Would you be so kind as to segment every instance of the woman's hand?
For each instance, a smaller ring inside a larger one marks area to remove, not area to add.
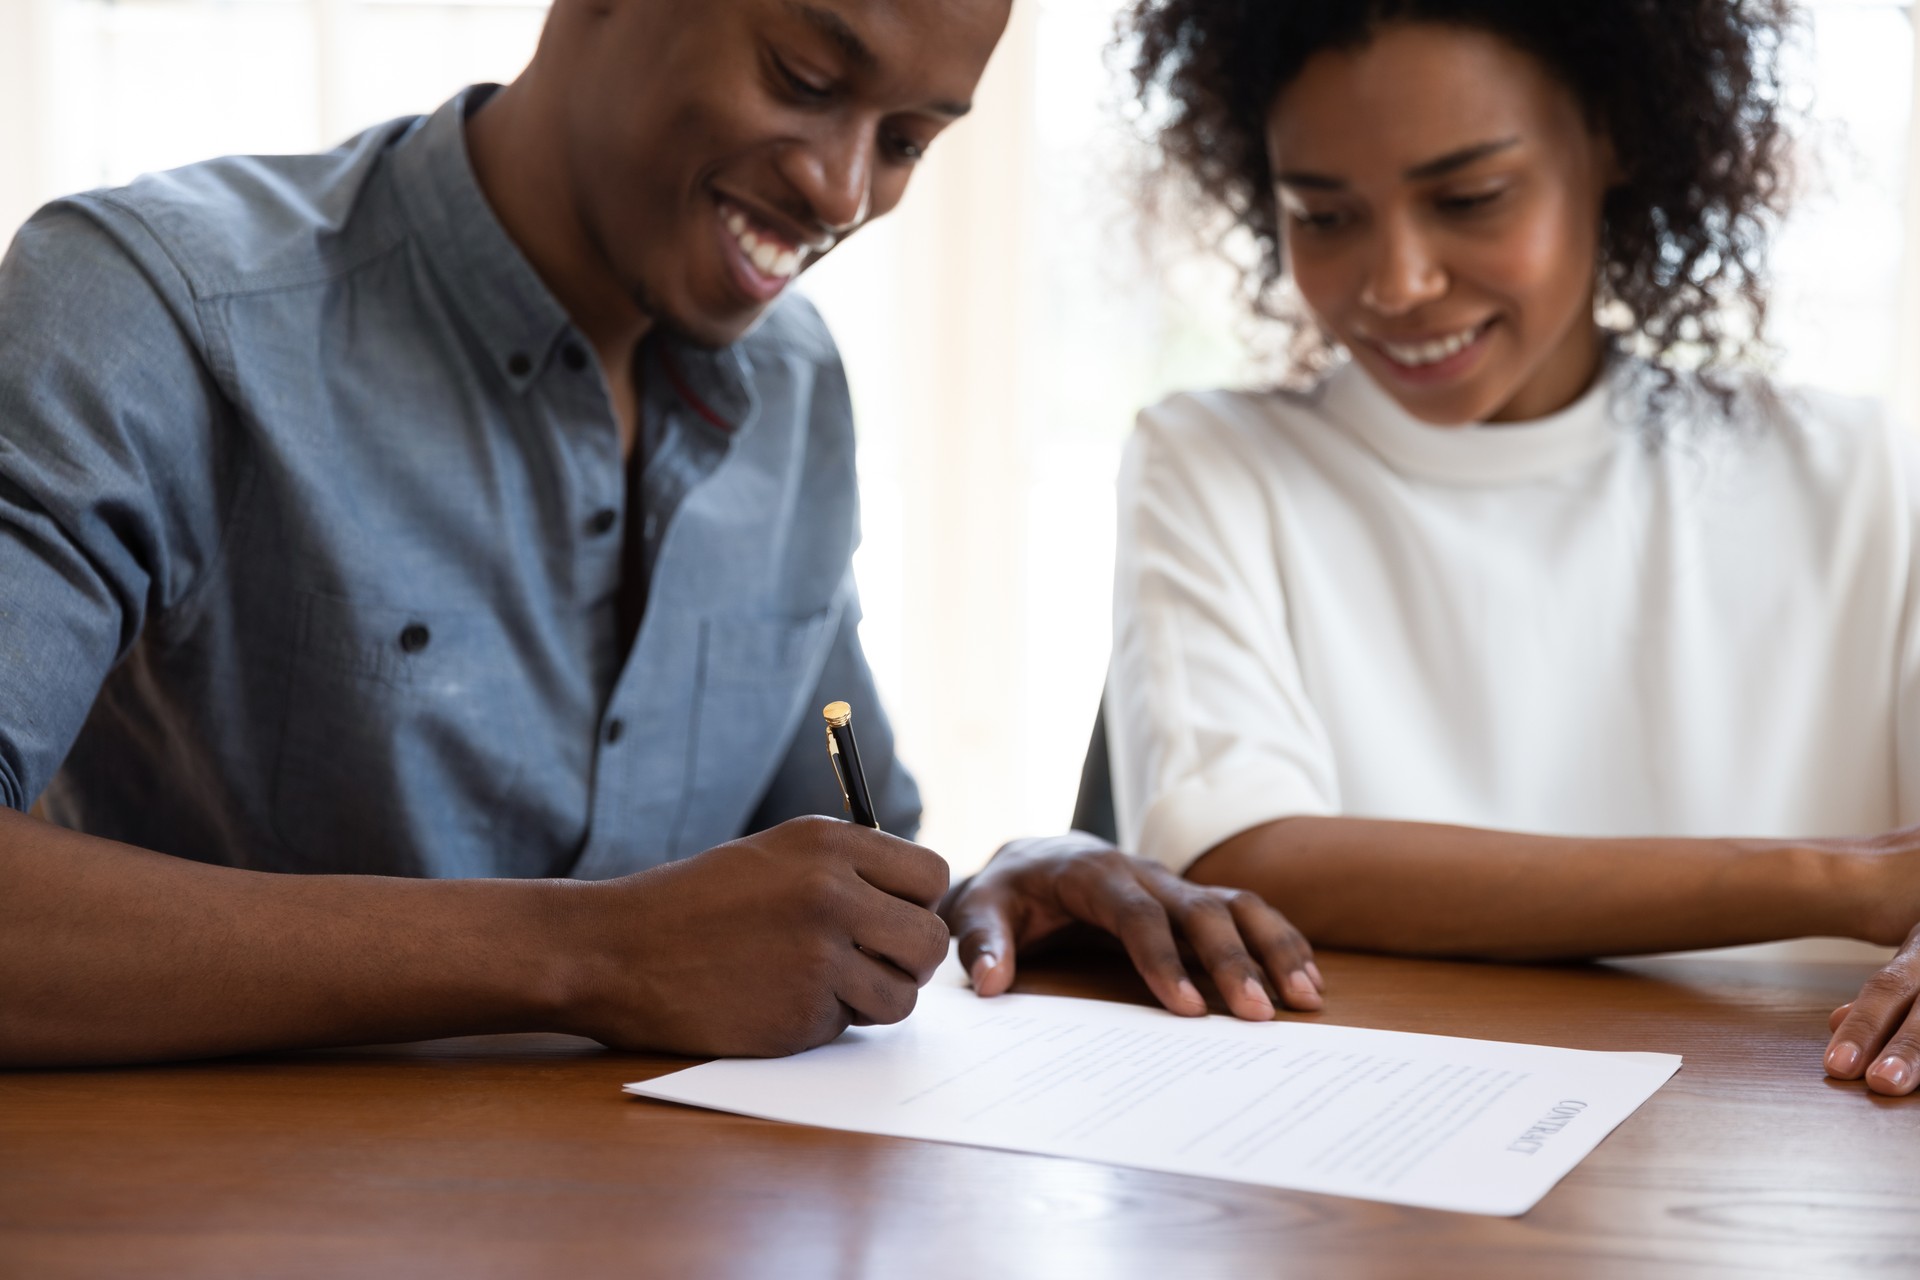
[[[1845,1080],[1863,1078],[1873,1092],[1896,1097],[1913,1092],[1920,1079],[1920,1011],[1915,1008],[1916,993],[1920,993],[1920,926],[1913,928],[1892,961],[1867,980],[1857,998],[1833,1011],[1828,1022],[1833,1033],[1824,1061],[1827,1075]]]
[[[1320,1009],[1322,980],[1306,940],[1284,917],[1253,892],[1195,885],[1152,862],[1128,855],[1096,837],[1074,831],[1063,836],[1019,840],[1006,845],[982,871],[957,888],[941,912],[959,943],[959,955],[981,997],[1002,994],[1014,981],[1017,948],[1030,946],[1078,921],[1090,924],[1118,937],[1152,992],[1170,1011],[1191,1017],[1206,1013],[1206,1004],[1183,965],[1177,939],[1184,939],[1211,976],[1234,1015],[1253,1021],[1275,1017],[1275,992],[1288,1008]]]

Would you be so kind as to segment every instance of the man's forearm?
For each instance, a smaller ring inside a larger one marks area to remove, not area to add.
[[[0,809],[0,1065],[70,1065],[180,1058],[250,1051],[554,1027],[563,1015],[570,984],[558,940],[571,898],[591,887],[560,882],[422,881],[373,877],[274,875],[196,864],[67,831]]]
[[[1190,879],[1254,890],[1281,908],[1316,946],[1416,954],[1513,959],[1558,959],[1721,946],[1821,934],[1866,936],[1874,911],[1863,863],[1828,849],[1777,841],[1644,838],[1565,838],[1371,819],[1302,817],[1269,823],[1223,842],[1192,866]]]

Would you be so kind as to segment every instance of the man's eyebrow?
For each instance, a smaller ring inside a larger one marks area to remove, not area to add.
[[[860,70],[872,70],[877,63],[877,58],[869,47],[841,15],[831,10],[793,0],[788,0],[788,9],[837,46],[843,55]]]
[[[1403,176],[1408,180],[1419,181],[1443,176],[1519,144],[1519,137],[1509,137],[1468,146],[1405,169]],[[1340,178],[1306,171],[1282,171],[1274,176],[1279,185],[1299,188],[1332,191],[1345,189],[1349,183]]]
[[[797,0],[788,0],[787,9],[836,46],[845,58],[860,71],[871,72],[877,68],[879,60],[870,47],[841,15],[831,10]],[[929,104],[935,113],[954,119],[968,115],[971,109],[971,103],[943,100]]]

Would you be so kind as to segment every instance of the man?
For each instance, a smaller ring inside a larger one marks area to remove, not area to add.
[[[851,1023],[902,1019],[947,947],[945,863],[908,841],[919,816],[857,641],[851,422],[836,352],[810,308],[781,296],[798,272],[900,199],[914,162],[967,104],[1007,16],[1007,0],[918,5],[868,0],[557,0],[530,68],[510,87],[469,89],[429,117],[382,126],[323,156],[216,161],[50,205],[17,235],[0,280],[0,1063],[82,1064],[518,1029],[572,1030],[617,1045],[711,1054],[784,1054],[829,1040]],[[1173,939],[1184,933],[1239,1013],[1272,1016],[1265,984],[1301,968],[1305,944],[1259,900],[1195,888],[1095,843],[1070,839],[1013,848],[947,908],[983,993],[1011,982],[1014,948],[1081,918],[1119,933],[1164,1001],[1199,1013]],[[885,834],[809,814],[838,809],[816,712],[839,696],[856,705]],[[54,826],[20,814],[41,792]]]

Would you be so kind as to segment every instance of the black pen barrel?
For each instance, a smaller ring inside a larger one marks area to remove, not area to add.
[[[852,726],[850,722],[844,724],[830,725],[828,729],[837,750],[834,758],[847,804],[850,821],[878,829],[879,825],[874,811]]]

